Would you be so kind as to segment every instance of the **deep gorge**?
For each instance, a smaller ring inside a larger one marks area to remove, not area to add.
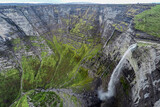
[[[160,59],[160,35],[158,23],[160,6],[153,4],[141,4],[117,5],[84,4],[86,5],[76,4],[72,5],[68,4],[52,5],[28,5],[0,6],[0,83],[0,107],[77,107],[148,107],[160,107],[160,65],[159,67]],[[111,75],[126,51],[127,51],[128,47],[136,43],[137,47],[132,53],[123,63],[122,70],[119,81],[116,85],[115,91],[116,95],[108,100],[101,101],[98,97],[98,90],[108,91],[107,90]],[[146,17],[150,17],[147,20]],[[158,22],[153,22],[154,20]]]

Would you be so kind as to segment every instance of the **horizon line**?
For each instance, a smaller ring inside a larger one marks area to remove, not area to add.
[[[71,2],[63,3],[59,3],[45,2],[0,2],[0,4],[23,4],[21,3],[26,4],[24,3],[28,4],[26,3],[33,4],[153,4],[160,3],[160,2],[154,2],[146,3],[142,2],[132,3],[101,3],[87,2]]]

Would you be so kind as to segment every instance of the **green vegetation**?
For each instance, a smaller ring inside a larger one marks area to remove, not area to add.
[[[16,38],[18,39],[15,39],[11,41],[14,46],[14,48],[13,48],[15,52],[20,50],[22,47],[20,44],[21,43],[21,39],[20,38]]]
[[[68,100],[68,103],[72,104],[73,107],[81,106],[80,105],[81,103],[80,102],[77,97],[76,98],[73,94],[72,96],[68,94],[64,93],[62,93],[61,96],[62,96],[66,99],[63,100]]]
[[[72,45],[66,44],[61,43],[57,41],[56,36],[53,36],[53,41],[54,42],[46,40],[51,49],[53,50],[54,54],[55,55],[48,56],[42,55],[42,60],[41,64],[40,73],[39,71],[36,78],[37,80],[37,86],[48,88],[51,87],[61,87],[65,88],[71,86],[71,87],[75,86],[77,86],[72,84],[77,84],[83,81],[85,81],[85,84],[87,84],[87,81],[93,80],[88,77],[88,70],[80,66],[83,61],[91,59],[92,57],[96,55],[96,53],[100,50],[101,46],[100,44],[96,46],[94,46],[90,44],[81,44],[81,48],[75,49]],[[88,80],[85,80],[86,79]]]
[[[122,85],[124,90],[127,95],[129,94],[128,89],[129,91],[129,86],[127,82],[124,77],[122,77],[120,78],[120,82]]]
[[[135,24],[135,28],[142,31],[154,36],[159,37],[160,37],[160,25],[159,27],[160,23],[160,17],[159,19],[160,15],[160,5],[156,5],[158,6],[153,7],[149,10],[147,10],[137,15],[136,16],[134,19]]]
[[[139,42],[138,45],[138,46],[142,46],[140,47],[151,45],[148,43],[143,43]]]
[[[123,32],[125,29],[126,31],[126,29],[128,25],[128,23],[124,22],[120,22],[116,24],[112,24],[113,27],[117,30]]]
[[[29,107],[29,105],[27,99],[27,95],[25,95],[23,96],[10,107]]]
[[[84,88],[88,88],[87,85],[89,83],[93,80],[92,78],[88,76],[88,69],[81,66],[85,61],[90,60],[96,55],[101,48],[101,44],[97,44],[98,39],[94,37],[93,41],[90,37],[90,42],[89,40],[87,45],[87,43],[79,43],[80,47],[78,48],[73,47],[72,44],[66,43],[68,44],[65,44],[59,41],[57,36],[53,36],[53,40],[49,40],[45,39],[48,45],[52,50],[55,53],[49,56],[47,52],[42,52],[41,55],[42,60],[40,62],[40,59],[36,56],[23,56],[21,62],[23,71],[22,78],[23,83],[22,84],[23,88],[22,88],[24,92],[37,88],[64,88],[77,88],[81,89]]]
[[[19,38],[12,41],[13,45],[14,52],[16,53],[20,50],[27,52],[34,53],[32,54],[21,53],[22,56],[21,61],[19,64],[19,68],[22,72],[22,77],[21,79],[17,77],[13,78],[19,82],[11,84],[15,85],[15,89],[17,93],[12,97],[6,95],[7,101],[10,99],[17,99],[11,107],[27,107],[29,106],[28,102],[32,102],[37,107],[41,106],[45,107],[49,106],[53,107],[58,106],[62,107],[63,103],[61,98],[53,92],[38,92],[33,90],[37,89],[60,88],[67,88],[78,89],[78,92],[84,89],[90,89],[90,85],[92,82],[93,78],[89,77],[89,69],[83,65],[88,61],[92,60],[92,59],[98,52],[102,46],[100,43],[100,36],[97,35],[93,21],[94,21],[93,16],[88,16],[86,14],[81,18],[73,16],[73,21],[69,20],[62,20],[66,23],[66,27],[59,28],[55,31],[51,32],[54,34],[53,37],[47,35],[47,37],[30,37],[28,36],[24,38]],[[48,45],[53,52],[53,55],[44,49],[47,49],[46,45]],[[77,101],[76,96],[70,98],[76,105]],[[22,90],[21,97],[20,95],[20,82],[22,78]],[[10,94],[15,93],[13,88],[9,88],[6,92],[13,90]],[[9,84],[5,82],[2,87],[5,89],[5,85]],[[46,44],[43,44],[42,40],[46,40]],[[16,71],[16,73],[19,77],[20,72]],[[68,31],[68,25],[71,25],[71,29],[70,27]],[[87,21],[87,16],[90,20],[92,21]],[[7,106],[14,101],[10,101]],[[4,77],[2,74],[3,78],[6,78],[6,73]],[[2,96],[5,91],[3,90]],[[61,37],[65,35],[67,37]],[[3,101],[0,101],[0,105]],[[7,78],[5,81],[8,81]]]
[[[37,88],[68,88],[77,88],[81,89],[84,88],[88,88],[87,85],[88,84],[93,80],[92,78],[88,76],[88,69],[83,67],[82,65],[85,61],[90,60],[94,57],[101,48],[101,44],[98,43],[100,39],[99,38],[101,37],[97,37],[93,35],[93,37],[88,37],[93,33],[94,27],[89,21],[89,23],[82,18],[78,19],[76,18],[77,21],[70,22],[70,20],[64,20],[62,20],[68,24],[66,25],[70,24],[67,22],[69,21],[73,26],[68,35],[71,36],[68,38],[63,38],[63,40],[62,40],[61,36],[66,32],[64,28],[61,28],[56,31],[52,32],[55,34],[52,39],[50,38],[49,40],[44,38],[48,45],[52,50],[55,53],[49,56],[47,52],[43,51],[41,55],[42,60],[41,61],[36,57],[23,57],[22,61],[23,75],[23,90],[26,91]],[[79,38],[78,42],[71,39],[70,38],[70,37]],[[36,47],[40,47],[41,46],[34,43],[35,44],[31,44]],[[64,40],[68,40],[70,41],[64,44],[63,42],[67,42]],[[31,38],[31,40],[35,40],[35,38]],[[94,16],[90,16],[90,18],[92,17]],[[74,45],[76,44],[77,46]]]
[[[72,35],[75,35],[83,38],[84,37],[87,35],[88,35],[88,33],[93,29],[93,25],[92,27],[91,23],[88,23],[82,19],[81,20],[80,18],[79,23],[75,24],[74,28],[72,28],[70,32],[71,32]]]
[[[70,44],[65,44],[59,41],[58,40],[56,36],[53,36],[53,40],[46,40],[47,43],[52,50],[53,50],[54,54],[50,55],[49,56],[47,52],[42,52],[41,55],[42,60],[40,61],[38,57],[34,56],[30,56],[30,57],[23,56],[21,61],[23,72],[22,76],[22,80],[23,92],[27,92],[33,89],[40,88],[73,88],[73,89],[77,88],[81,90],[85,88],[89,88],[88,84],[92,82],[93,78],[89,77],[88,74],[88,69],[83,67],[82,65],[85,61],[90,60],[94,57],[101,48],[101,44],[89,43],[90,44],[83,43],[79,44],[82,46],[80,48],[76,48],[74,47]],[[29,95],[31,98],[33,103],[37,106],[45,106],[47,99],[45,99],[45,98],[53,96],[52,93],[39,93],[33,94],[33,93]],[[27,99],[27,94],[23,96],[17,101],[13,104],[13,107],[18,107],[23,106],[27,107],[28,106]],[[59,102],[62,107],[62,103],[60,99],[54,94],[54,99],[59,101],[51,101],[47,103],[52,106],[59,104]],[[76,102],[75,98],[73,98],[75,103],[77,103]]]
[[[11,42],[14,44],[20,44],[21,40],[22,39],[18,38],[16,39],[15,39]]]
[[[29,94],[30,99],[31,97],[31,102],[33,102],[34,106],[37,107],[49,107],[47,106],[52,107],[57,107],[59,104],[59,107],[63,106],[62,105],[63,100],[56,94],[53,92],[31,92],[33,93]]]
[[[34,103],[32,104],[36,107],[49,107],[47,106],[52,107],[63,107],[63,100],[54,92],[40,92],[32,90],[30,91],[29,91],[22,96],[16,101],[13,103],[11,107],[29,107],[29,102]]]
[[[20,78],[19,71],[15,69],[10,69],[12,70],[5,71],[1,71],[0,76],[0,107],[8,107],[17,97],[18,95],[19,97],[20,91]]]
[[[40,66],[40,62],[38,58],[36,57],[33,58],[31,57],[28,58],[24,57],[22,59],[22,64],[23,72],[22,76],[23,80],[23,90],[26,91],[33,89],[36,87],[35,81],[35,77],[38,71]]]
[[[127,16],[131,17],[135,16],[136,12],[137,14],[138,9],[130,8],[127,13]]]
[[[79,101],[78,101],[77,97],[73,96],[71,96],[71,100],[73,101],[75,105],[77,105]]]

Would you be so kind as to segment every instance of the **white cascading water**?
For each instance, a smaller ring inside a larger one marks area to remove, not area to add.
[[[102,100],[105,100],[114,96],[115,96],[115,88],[117,87],[115,87],[119,80],[120,72],[121,74],[121,69],[123,65],[124,61],[125,63],[126,56],[130,54],[134,51],[137,46],[137,44],[132,44],[127,50],[124,54],[120,61],[114,70],[111,76],[108,86],[108,91],[107,92],[103,92],[101,89],[98,93],[98,97]]]

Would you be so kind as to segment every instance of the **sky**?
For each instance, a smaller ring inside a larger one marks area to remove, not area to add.
[[[160,0],[0,0],[0,3],[62,3],[77,2],[88,2],[95,3],[110,4],[117,4],[132,3],[153,3],[160,2]]]

